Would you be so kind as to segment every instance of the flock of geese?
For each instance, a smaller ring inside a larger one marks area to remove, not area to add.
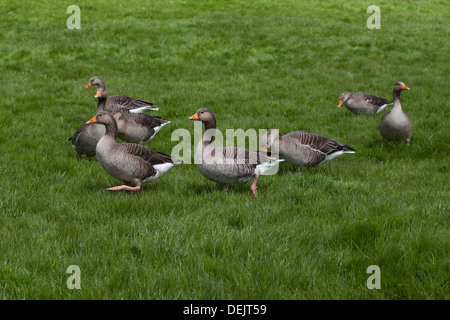
[[[95,97],[98,101],[96,115],[80,127],[69,140],[77,153],[82,157],[91,157],[95,156],[105,171],[115,178],[133,186],[125,184],[106,189],[112,191],[124,190],[135,191],[140,190],[142,183],[149,182],[157,179],[182,162],[166,154],[149,149],[141,144],[152,140],[159,130],[171,122],[158,116],[147,115],[144,110],[159,110],[153,103],[123,95],[108,96],[103,81],[98,77],[92,77],[86,87],[97,86]],[[317,166],[344,154],[356,152],[350,146],[308,131],[296,131],[280,136],[278,129],[269,129],[260,139],[260,152],[237,147],[216,147],[212,145],[216,128],[216,120],[212,111],[207,108],[200,108],[189,120],[200,121],[204,124],[205,130],[195,152],[195,162],[201,174],[213,181],[223,184],[224,191],[228,190],[228,185],[234,183],[246,183],[253,180],[250,190],[255,198],[257,194],[257,183],[259,176],[269,170],[280,162],[285,160],[297,166]],[[379,131],[384,140],[403,140],[409,145],[412,133],[411,119],[402,111],[400,100],[401,91],[410,89],[402,82],[396,82],[393,91],[393,103],[373,95],[360,92],[353,94],[348,91],[340,94],[338,108],[343,105],[353,113],[373,115],[378,113],[389,105],[393,104],[392,111],[385,113],[380,122]],[[269,152],[276,142],[280,157],[275,157]],[[117,144],[117,137],[126,142]]]

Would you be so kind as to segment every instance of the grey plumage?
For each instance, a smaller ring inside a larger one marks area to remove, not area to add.
[[[93,123],[92,123],[90,124],[83,124],[74,134],[69,140],[72,144],[72,146],[78,154],[82,157],[94,157],[96,154],[96,146],[98,142],[105,133],[105,126]]]
[[[112,112],[116,106],[120,106],[124,107],[134,113],[138,113],[142,112],[146,110],[159,110],[153,103],[146,101],[138,99],[125,95],[114,95],[107,97],[106,102],[104,108],[105,111]],[[106,90],[104,83],[99,77],[95,76],[90,79],[90,80],[86,88],[88,88],[91,86],[96,86],[100,89]]]
[[[170,123],[171,122],[158,116],[154,116],[142,113],[131,113],[130,110],[123,107],[116,107],[112,114],[116,121],[118,128],[118,137],[123,140],[128,142],[137,143],[147,142],[153,138],[162,127]]]
[[[265,165],[269,166],[273,163],[274,166],[279,159],[269,156],[262,152],[236,147],[212,147],[208,141],[201,141],[197,147],[195,157],[195,162],[200,172],[207,178],[213,181],[224,184],[239,183],[244,184],[255,178],[255,174],[260,174],[265,172]]]
[[[384,114],[380,122],[379,131],[384,140],[403,140],[408,145],[410,144],[410,140],[412,135],[412,124],[410,119],[408,115],[402,111],[400,96],[401,91],[406,90],[411,90],[402,82],[397,82],[394,86],[393,91],[394,105],[391,111]]]
[[[352,94],[349,90],[340,95],[338,108],[343,104],[347,109],[356,114],[360,114],[373,115],[379,113],[392,103],[383,98],[378,97],[369,93],[359,92]]]
[[[270,129],[261,137],[260,144],[261,149],[271,149],[276,142],[278,144],[274,147],[278,149],[279,156],[292,164],[300,166],[316,166],[324,163],[346,153],[353,153],[356,151],[349,146],[332,139],[307,131],[294,131],[280,137],[278,129]]]
[[[103,112],[98,112],[95,117],[88,121],[88,123],[96,123],[104,125],[106,129],[105,135],[100,140],[97,145],[96,150],[97,158],[100,163],[106,172],[115,178],[123,181],[127,183],[134,183],[136,187],[121,186],[107,189],[113,191],[122,189],[135,191],[140,189],[141,183],[152,181],[162,176],[176,165],[183,162],[179,161],[166,154],[152,150],[139,144],[129,143],[116,143],[117,131],[117,125],[111,113]]]
[[[195,163],[200,172],[207,178],[213,181],[224,184],[224,190],[228,190],[228,184],[235,183],[246,183],[254,179],[251,190],[255,198],[257,194],[256,188],[256,184],[260,174],[267,172],[271,167],[275,166],[278,162],[283,160],[270,156],[262,152],[235,147],[214,147],[211,143],[214,138],[216,127],[216,121],[214,115],[210,109],[205,108],[201,108],[189,119],[202,121],[205,126],[205,131],[202,138],[199,142],[195,154]]]
[[[131,113],[131,110],[121,105],[114,105],[112,114],[117,121],[119,138],[125,141],[133,143],[139,143],[146,142],[152,139],[163,126],[171,122],[157,116],[153,116],[142,113]],[[94,123],[82,125],[69,140],[72,140],[72,146],[81,157],[92,157],[96,155],[96,145],[105,133],[105,126]],[[104,111],[108,96],[104,87],[99,87],[95,96],[98,100],[97,113]]]
[[[72,146],[77,153],[82,157],[94,157],[96,154],[96,146],[98,142],[102,137],[105,133],[105,126],[94,123],[84,124],[78,128],[72,137],[68,139],[72,144]],[[106,100],[99,97],[97,104],[97,112],[103,111]]]

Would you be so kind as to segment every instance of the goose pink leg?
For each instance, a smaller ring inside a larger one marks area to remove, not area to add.
[[[105,190],[112,191],[118,191],[122,190],[133,191],[138,191],[140,190],[140,186],[139,185],[135,187],[131,187],[126,185],[122,185],[120,186],[119,186],[108,188]]]
[[[259,178],[259,175],[257,174],[256,173],[255,178],[252,184],[250,189],[251,189],[253,195],[256,199],[257,193],[257,186],[256,186],[258,178]]]

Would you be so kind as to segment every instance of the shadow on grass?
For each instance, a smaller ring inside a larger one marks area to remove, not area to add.
[[[407,151],[413,149],[413,145],[411,143],[408,147],[404,141],[387,141],[380,138],[380,139],[370,141],[365,144],[365,148],[375,150],[373,149],[377,149],[380,151],[390,153],[400,152]]]
[[[375,160],[378,162],[403,161],[410,161],[419,158],[423,158],[423,152],[421,146],[417,145],[411,144],[407,146],[404,141],[385,141],[380,137],[379,139],[371,140],[365,142],[364,145],[361,145],[360,160],[363,161],[368,159],[371,160]]]
[[[380,139],[373,140],[368,142],[363,146],[370,149],[378,148],[383,147],[381,146],[386,145],[390,143],[384,140],[380,138]]]
[[[187,187],[188,190],[196,195],[205,195],[212,194],[217,192],[221,192],[225,193],[223,190],[223,185],[218,183],[189,183]]]
[[[215,194],[224,196],[234,194],[240,194],[244,195],[248,194],[249,197],[253,197],[251,192],[250,187],[252,183],[252,180],[245,184],[235,183],[229,184],[227,192],[223,190],[223,184],[216,183],[208,184],[194,184],[192,183],[188,185],[188,189],[197,196],[206,196]]]
[[[294,165],[285,161],[281,163],[277,174],[283,176],[287,174],[296,174],[313,173],[318,171],[317,167],[303,167]]]
[[[98,161],[96,157],[95,156],[93,157],[81,156],[78,154],[74,155],[75,158],[80,161],[88,162],[88,163],[92,162],[96,162]]]

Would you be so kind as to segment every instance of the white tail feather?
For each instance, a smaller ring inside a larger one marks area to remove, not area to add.
[[[388,104],[385,104],[380,107],[377,111],[376,114],[380,113],[380,112],[386,108],[388,106],[392,104],[392,103]]]

